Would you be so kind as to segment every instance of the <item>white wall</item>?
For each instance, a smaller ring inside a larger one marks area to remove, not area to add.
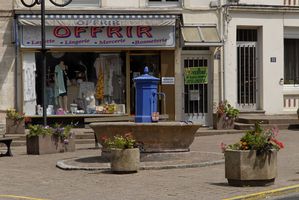
[[[140,6],[141,1],[145,1],[143,0],[127,0],[123,1],[117,0],[102,0],[102,6],[100,7],[105,8],[139,8]]]
[[[259,27],[262,34],[262,41],[259,41],[261,51],[258,62],[262,64],[260,66],[261,73],[260,82],[261,80],[260,90],[262,93],[260,97],[261,103],[261,109],[265,110],[267,114],[275,114],[282,113],[283,109],[283,86],[279,84],[280,78],[283,78],[284,54],[283,49],[283,22],[282,14],[254,14],[236,13],[231,13],[232,19],[229,24],[228,29],[228,36],[225,48],[225,88],[225,96],[232,104],[236,105],[237,101],[237,78],[236,37],[236,30],[238,26],[244,26]],[[276,63],[270,63],[270,57],[276,57]]]
[[[183,0],[184,7],[187,8],[191,9],[200,8],[208,8],[210,4],[211,0]],[[214,0],[217,1],[219,0]]]
[[[15,100],[14,85],[14,77],[15,63],[14,45],[12,42],[12,23],[13,19],[12,10],[13,6],[12,5],[12,1],[0,0],[0,6],[1,4],[0,13],[0,67],[1,71],[0,76],[0,121],[2,124],[5,120],[5,110],[11,107],[14,107]]]
[[[239,3],[242,4],[249,4],[254,5],[252,4],[265,5],[284,5],[284,0],[240,0]],[[293,0],[288,4],[289,3],[288,0],[286,1],[286,5],[294,5],[298,5],[298,2],[294,1]],[[295,4],[293,3],[295,2]]]

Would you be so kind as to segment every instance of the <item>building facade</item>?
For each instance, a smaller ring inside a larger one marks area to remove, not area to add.
[[[95,112],[107,112],[105,105],[121,105],[125,114],[134,114],[135,109],[134,86],[133,78],[142,74],[144,66],[148,66],[151,74],[160,78],[159,91],[165,94],[165,104],[162,97],[158,103],[160,113],[169,115],[170,120],[190,120],[208,125],[212,122],[213,102],[218,101],[218,70],[220,62],[220,48],[222,44],[219,31],[219,14],[217,8],[210,8],[210,1],[178,0],[167,1],[135,0],[120,3],[116,1],[104,1],[94,0],[86,1],[74,0],[69,5],[59,9],[46,0],[46,45],[49,50],[47,54],[47,105],[54,105],[54,110],[61,106],[61,102],[65,101],[69,110],[72,104],[77,104],[78,108],[85,113],[91,114]],[[41,24],[38,5],[29,9],[23,6],[20,1],[16,1],[14,6],[17,41],[16,48],[19,69],[20,86],[19,96],[22,100],[18,104],[27,115],[33,115],[37,112],[35,108],[42,103],[42,93],[40,85],[42,79],[40,47],[41,42],[40,35]],[[67,92],[67,98],[59,99],[61,95],[57,95],[55,89],[57,81],[57,67],[62,60],[67,68],[67,76],[64,88]]]
[[[243,0],[212,1],[182,0],[132,0],[123,2],[103,0],[74,0],[67,6],[59,9],[46,0],[46,39],[48,51],[47,56],[47,105],[53,105],[55,109],[61,106],[59,98],[67,104],[67,109],[71,110],[71,104],[75,104],[86,113],[94,113],[94,110],[106,113],[109,108],[101,105],[112,104],[122,105],[118,111],[128,114],[134,114],[135,107],[133,78],[142,74],[145,66],[149,67],[151,74],[161,79],[158,91],[166,94],[165,103],[160,99],[158,104],[160,113],[169,115],[171,120],[196,122],[210,126],[212,122],[212,115],[218,102],[225,99],[244,112],[264,112],[268,114],[284,114],[295,113],[299,103],[297,46],[299,35],[297,1],[277,0],[273,1]],[[3,39],[2,61],[6,74],[2,75],[2,91],[16,91],[8,93],[9,97],[1,97],[1,111],[13,106],[29,115],[36,114],[37,105],[42,104],[40,84],[41,80],[40,23],[39,7],[26,8],[17,0],[13,6],[14,13],[6,9],[1,13],[11,13],[1,18],[7,28],[1,31],[10,39]],[[67,79],[64,83],[67,91],[67,99],[58,97],[54,90],[56,69],[61,60],[67,67]]]
[[[228,100],[244,111],[262,111],[268,114],[284,114],[295,113],[298,107],[298,59],[298,35],[299,31],[298,20],[299,15],[298,10],[298,1],[285,1],[281,0],[271,1],[261,1],[251,0],[232,1],[222,6],[224,15],[223,22],[225,40],[224,51],[224,73],[223,88],[224,98]]]
[[[1,71],[0,76],[0,93],[2,94],[0,98],[0,121],[4,121],[5,111],[7,108],[16,106],[16,102],[11,100],[15,99],[16,91],[17,89],[15,83],[16,82],[15,53],[14,36],[13,32],[14,26],[13,27],[14,22],[13,7],[13,3],[10,1],[1,0],[0,2],[1,6],[0,11],[0,64]]]

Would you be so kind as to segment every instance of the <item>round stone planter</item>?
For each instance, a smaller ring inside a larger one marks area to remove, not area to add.
[[[234,186],[265,186],[273,184],[277,175],[277,151],[273,149],[269,152],[261,154],[257,154],[257,151],[253,150],[226,150],[224,154],[225,156],[225,176],[228,180],[228,184]]]
[[[138,171],[139,170],[140,158],[140,152],[138,148],[133,148],[131,149],[111,149],[111,155],[110,159],[111,167],[111,171],[115,173],[133,173]]]

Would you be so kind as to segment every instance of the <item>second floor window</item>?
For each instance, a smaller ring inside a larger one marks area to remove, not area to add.
[[[159,5],[163,4],[161,5],[172,6],[176,6],[180,5],[180,1],[182,0],[148,0],[148,4],[151,6]]]
[[[68,5],[71,6],[85,6],[83,5],[90,6],[99,6],[100,4],[100,0],[72,0],[72,2]]]

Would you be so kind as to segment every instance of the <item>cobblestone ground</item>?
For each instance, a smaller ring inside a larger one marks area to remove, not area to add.
[[[17,199],[19,198],[5,197],[3,195],[9,195],[56,200],[97,200],[101,199],[106,200],[127,200],[160,199],[197,200],[201,199],[208,200],[215,200],[259,192],[292,185],[299,184],[299,131],[282,131],[279,137],[286,145],[285,149],[281,150],[278,155],[278,176],[274,185],[266,187],[232,187],[227,185],[227,181],[224,177],[224,164],[198,168],[159,170],[143,170],[135,174],[119,175],[93,171],[64,171],[55,167],[57,161],[64,159],[81,156],[94,156],[99,155],[99,149],[92,149],[93,145],[78,145],[76,152],[45,155],[38,156],[32,155],[26,155],[26,151],[25,147],[14,147],[12,150],[14,157],[0,157],[0,200]],[[205,136],[197,137],[191,147],[193,151],[214,152],[220,152],[220,143],[223,142],[229,144],[237,141],[241,134],[224,134],[226,135]]]

